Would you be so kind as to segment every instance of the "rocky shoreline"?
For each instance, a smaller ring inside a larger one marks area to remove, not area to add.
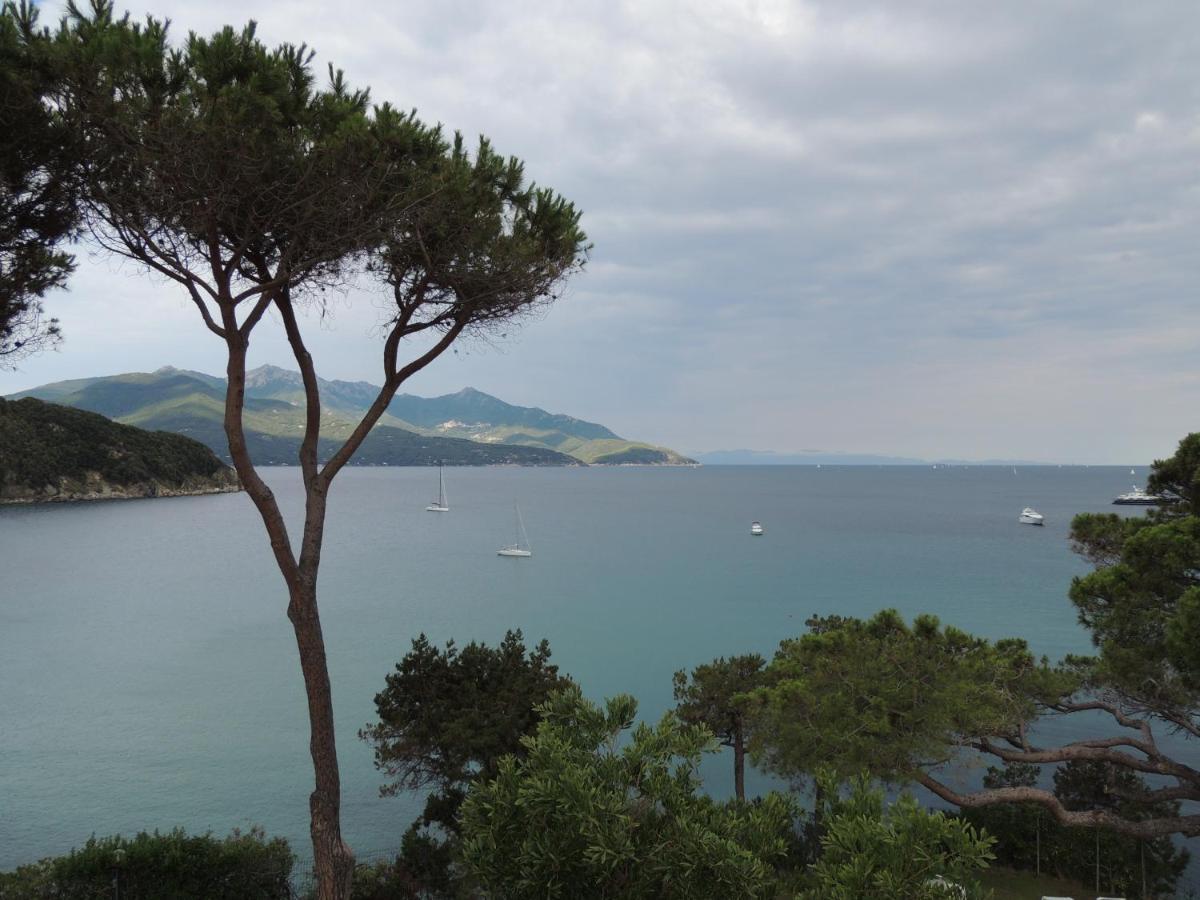
[[[95,472],[89,472],[82,478],[61,478],[58,484],[49,484],[39,488],[16,485],[0,485],[0,505],[138,499],[208,495],[237,492],[242,489],[239,479],[231,468],[226,468],[209,476],[194,476],[179,484],[171,484],[157,480],[136,482],[124,485],[108,482]]]

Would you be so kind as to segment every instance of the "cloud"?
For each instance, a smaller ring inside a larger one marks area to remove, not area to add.
[[[180,33],[255,18],[266,41],[306,41],[373,94],[470,134],[484,133],[527,162],[527,172],[579,203],[595,247],[593,263],[558,307],[495,345],[475,345],[424,373],[409,389],[433,394],[471,383],[501,396],[605,422],[624,434],[695,449],[734,445],[781,449],[816,446],[913,455],[1028,456],[1023,429],[1036,422],[1047,459],[1140,461],[1169,452],[1200,400],[1189,352],[1200,346],[1200,323],[1195,316],[1200,224],[1200,8],[1185,0],[1143,4],[789,2],[782,0],[487,4],[479,0],[340,7],[308,1],[155,6]],[[0,375],[0,392],[57,377],[173,363],[219,370],[220,351],[164,286],[88,263],[69,297],[50,298],[69,332],[64,352],[31,362],[20,375]],[[315,349],[326,377],[377,378],[373,298],[352,295],[319,330]],[[253,350],[264,361],[288,364],[283,342],[264,334]]]

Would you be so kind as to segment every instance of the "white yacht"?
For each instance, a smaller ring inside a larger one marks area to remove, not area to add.
[[[761,536],[764,532],[762,525],[758,521],[754,521],[751,525],[750,531],[752,535],[757,536]]]
[[[1131,491],[1119,495],[1112,501],[1114,505],[1158,505],[1172,501],[1159,495],[1147,493],[1144,489],[1133,486]]]
[[[497,551],[498,556],[523,558],[532,556],[532,549],[523,522],[518,505],[514,503],[516,527],[515,542]]]
[[[439,488],[438,499],[426,507],[426,511],[437,512],[445,512],[449,511],[445,490],[443,471],[441,462],[439,462]]]
[[[1019,522],[1023,524],[1042,526],[1044,525],[1044,516],[1032,508],[1026,506],[1019,517]]]

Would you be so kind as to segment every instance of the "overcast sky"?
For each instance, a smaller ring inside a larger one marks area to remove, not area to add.
[[[525,159],[528,173],[578,203],[594,247],[591,263],[555,308],[491,346],[474,345],[434,365],[405,388],[429,396],[471,385],[507,400],[602,422],[623,435],[693,451],[728,448],[845,450],[931,457],[1022,457],[1058,462],[1140,462],[1168,454],[1183,434],[1200,425],[1200,3],[1182,2],[710,2],[425,2],[342,4],[323,2],[169,2],[128,8],[171,18],[176,36],[255,18],[266,42],[304,42],[382,99],[469,134],[488,134],[500,150]],[[0,394],[63,378],[178,366],[220,373],[224,349],[176,288],[84,251],[70,290],[47,299],[68,335],[62,349],[0,374]],[[311,319],[322,377],[379,382],[378,297],[352,291],[324,323]],[[252,362],[294,366],[274,322],[252,347]]]

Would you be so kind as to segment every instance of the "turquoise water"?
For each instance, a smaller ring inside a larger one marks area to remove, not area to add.
[[[1109,500],[1137,480],[1126,468],[1018,468],[713,467],[696,469],[448,469],[449,514],[424,512],[437,490],[436,472],[428,469],[349,469],[334,483],[321,586],[345,789],[343,828],[355,849],[366,854],[394,848],[418,804],[414,798],[380,799],[370,752],[354,735],[373,715],[373,696],[414,635],[497,642],[507,627],[521,627],[530,641],[548,637],[557,663],[596,698],[624,691],[638,696],[644,716],[656,717],[671,705],[671,672],[723,655],[771,651],[815,612],[866,615],[890,605],[909,615],[928,611],[986,637],[1021,635],[1050,657],[1089,649],[1065,594],[1070,578],[1087,570],[1066,543],[1069,520],[1076,511],[1112,511]],[[182,825],[192,831],[260,825],[307,853],[307,797],[311,781],[304,700],[284,592],[257,516],[245,495],[0,509],[0,869],[67,850],[89,836]],[[513,538],[513,500],[519,499],[535,555],[532,559],[499,559],[494,551]],[[302,506],[297,469],[267,470],[270,482],[293,522]],[[707,787],[717,795],[732,791],[728,760],[716,757],[705,769]],[[1020,527],[1015,519],[1026,504],[1046,515],[1046,528]],[[754,518],[767,529],[760,539],[748,534]]]

